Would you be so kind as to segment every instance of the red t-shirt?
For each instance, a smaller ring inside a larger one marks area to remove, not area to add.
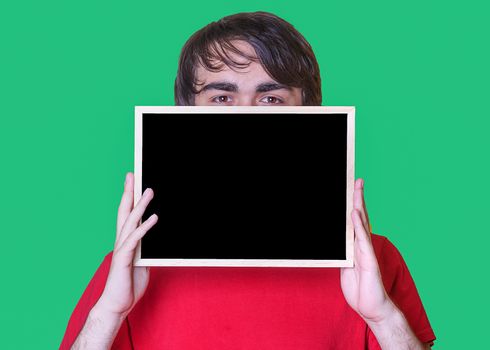
[[[346,302],[341,289],[339,268],[281,268],[163,267],[151,267],[148,289],[123,323],[111,349],[232,349],[309,349],[380,349],[375,337],[365,322]],[[372,239],[386,291],[405,316],[414,332],[422,342],[432,342],[435,337],[410,273],[397,248],[385,237],[373,234]],[[112,252],[108,252],[76,306],[70,318],[60,349],[69,349],[82,329],[89,312],[103,291],[111,263]]]

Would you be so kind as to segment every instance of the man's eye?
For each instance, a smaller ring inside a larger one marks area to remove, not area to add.
[[[225,103],[230,102],[230,100],[229,96],[223,95],[219,96],[217,96],[212,99],[212,102],[221,103]]]
[[[280,99],[276,97],[272,96],[267,96],[260,100],[260,102],[262,102],[270,104],[278,104],[283,103],[283,100]]]

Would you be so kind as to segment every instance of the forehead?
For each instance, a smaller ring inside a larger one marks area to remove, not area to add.
[[[220,65],[220,71],[211,71],[205,68],[202,64],[198,64],[196,71],[196,79],[199,84],[208,83],[212,81],[225,80],[234,82],[238,84],[253,84],[259,81],[270,80],[274,80],[269,76],[260,63],[248,59],[232,51],[228,50],[227,52],[221,52],[235,62],[240,64],[240,66],[229,67],[221,61],[215,60],[211,60],[212,65]],[[241,40],[236,40],[231,42],[240,52],[253,57],[258,61],[258,58],[254,49],[249,43]]]

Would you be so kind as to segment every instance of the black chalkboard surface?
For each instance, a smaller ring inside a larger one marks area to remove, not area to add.
[[[154,197],[145,211],[143,221],[155,212],[159,218],[157,224],[149,230],[139,243],[135,265],[143,266],[352,266],[352,228],[350,222],[351,201],[353,188],[354,107],[164,107],[137,107],[135,122],[135,205],[145,188],[151,187],[154,191]]]

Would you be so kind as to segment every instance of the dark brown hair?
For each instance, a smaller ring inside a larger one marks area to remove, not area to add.
[[[245,64],[234,61],[226,52],[232,52],[251,61],[259,61],[267,73],[280,84],[302,88],[302,105],[321,105],[322,100],[319,67],[312,49],[310,45],[306,40],[290,23],[271,13],[259,11],[240,13],[224,17],[216,22],[212,22],[196,32],[189,38],[183,47],[180,55],[177,74],[174,87],[175,105],[195,105],[195,95],[200,92],[196,88],[199,84],[196,79],[196,72],[198,64],[211,71],[220,71],[225,63],[230,69],[246,67],[249,63]],[[232,40],[243,40],[249,43],[255,50],[257,57],[252,57],[239,50],[232,44]]]

